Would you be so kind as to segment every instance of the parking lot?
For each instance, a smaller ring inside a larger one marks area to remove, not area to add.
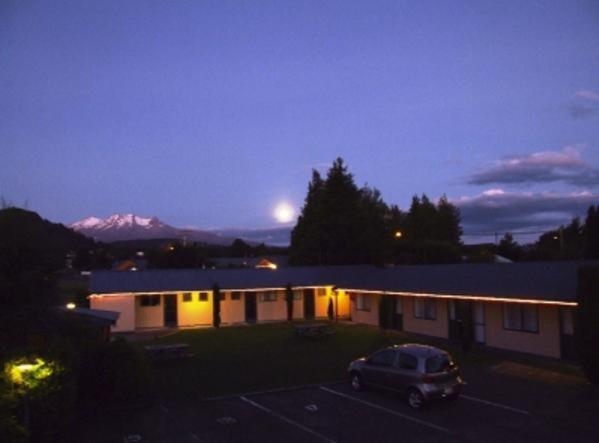
[[[489,379],[473,376],[463,396],[455,402],[440,401],[421,411],[413,411],[398,394],[369,389],[362,392],[354,392],[347,382],[341,382],[271,391],[247,393],[233,396],[170,404],[162,403],[153,408],[134,413],[128,412],[126,418],[114,415],[96,423],[96,430],[86,426],[84,441],[231,442],[236,441],[259,442],[277,441],[296,442],[325,442],[458,441],[599,441],[599,425],[593,418],[599,407],[596,393],[587,386],[551,385],[499,376]]]

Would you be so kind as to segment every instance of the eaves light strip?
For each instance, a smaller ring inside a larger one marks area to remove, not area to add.
[[[475,296],[448,294],[435,294],[414,292],[392,291],[383,291],[356,289],[343,288],[338,288],[347,292],[388,295],[396,295],[414,297],[446,299],[472,301],[502,302],[515,303],[539,304],[544,305],[567,306],[574,307],[579,306],[577,302],[558,301],[540,300],[521,298],[493,297],[489,296]]]
[[[178,289],[159,291],[151,291],[121,292],[93,294],[89,295],[88,298],[93,298],[107,296],[118,296],[131,295],[135,296],[144,295],[156,295],[177,293],[196,292],[212,292],[212,288],[207,289],[186,289],[182,290]],[[273,291],[279,291],[286,290],[285,286],[281,287],[259,288],[219,288],[220,292],[250,292]],[[334,285],[320,285],[316,286],[292,286],[292,290],[301,289],[316,289],[330,287]]]

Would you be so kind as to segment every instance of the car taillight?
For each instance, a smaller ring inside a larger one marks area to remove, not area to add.
[[[434,382],[434,378],[430,375],[423,375],[422,378],[422,382],[425,383],[432,383]]]

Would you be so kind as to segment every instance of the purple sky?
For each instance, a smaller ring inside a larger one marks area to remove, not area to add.
[[[599,200],[599,4],[595,1],[485,1],[459,2],[347,1],[212,1],[4,1],[0,3],[0,195],[19,206],[25,202],[47,219],[68,223],[90,215],[105,217],[118,211],[158,217],[175,226],[218,227],[264,227],[276,225],[271,211],[281,199],[301,207],[312,167],[325,170],[335,157],[344,156],[359,185],[367,183],[380,189],[386,202],[406,207],[414,193],[426,193],[434,199],[445,193],[462,208],[465,231],[471,234],[542,229],[562,223]]]

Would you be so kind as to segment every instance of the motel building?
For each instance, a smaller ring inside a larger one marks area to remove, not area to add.
[[[480,345],[555,358],[574,358],[574,313],[577,307],[576,294],[579,267],[589,262],[502,263],[405,266],[378,268],[371,266],[292,267],[277,269],[250,269],[103,271],[92,273],[90,287],[90,308],[120,312],[120,317],[112,328],[112,332],[128,332],[167,327],[198,327],[212,325],[213,287],[218,284],[221,298],[221,324],[226,325],[283,321],[288,317],[284,289],[290,284],[293,290],[293,317],[299,320],[326,319],[328,306],[332,303],[337,318],[375,326],[380,325],[383,308],[387,324],[395,329],[409,333],[455,340],[469,339]]]

